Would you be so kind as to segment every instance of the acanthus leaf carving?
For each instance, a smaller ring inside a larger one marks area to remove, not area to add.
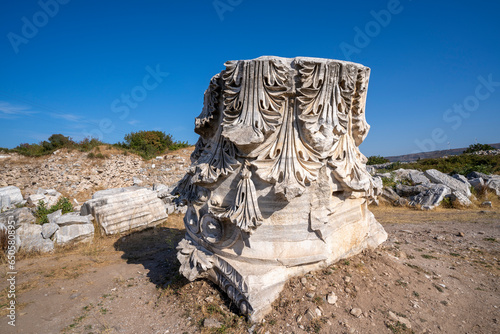
[[[193,241],[188,239],[182,239],[176,248],[178,251],[177,258],[181,264],[181,266],[179,270],[189,281],[193,281],[203,273],[210,269],[214,267],[214,258],[212,253],[206,250],[202,250],[200,246],[193,244]]]
[[[252,180],[251,179],[252,174],[246,165],[242,168],[241,174],[241,178],[237,186],[237,194],[234,203],[223,213],[220,216],[228,219],[242,230],[249,233],[262,224],[263,219],[257,200],[257,194]]]
[[[192,203],[203,202],[207,200],[209,193],[208,189],[202,187],[197,185],[193,184],[192,179],[192,175],[188,173],[177,183],[175,188],[172,190],[171,195],[178,196],[175,200],[178,204],[182,203],[184,204],[188,203]]]
[[[224,129],[222,135],[230,140],[243,150],[245,146],[262,143],[267,133],[274,131],[280,122],[285,99],[284,93],[287,89],[287,72],[280,60],[259,60],[251,61],[227,62],[223,77],[225,85],[224,94],[224,117],[222,125]]]
[[[339,63],[320,63],[303,61],[298,64],[301,82],[301,86],[298,90],[300,94],[297,96],[299,111],[300,109],[299,118],[303,126],[299,127],[305,144],[323,158],[328,157],[339,137],[347,132],[346,106],[338,85],[338,79],[340,67]]]
[[[234,171],[241,163],[236,158],[237,150],[232,142],[222,136],[221,135],[221,128],[219,127],[218,131],[212,139],[207,142],[198,159],[192,166],[189,171],[193,175],[192,182],[196,184],[211,184],[217,182],[217,181],[221,175],[226,176]]]
[[[275,192],[283,195],[288,201],[302,194],[308,184],[316,179],[318,171],[322,165],[314,154],[305,146],[300,138],[297,130],[296,117],[297,110],[295,104],[291,101],[292,104],[289,109],[287,104],[287,110],[284,114],[283,122],[278,131],[270,137],[268,141],[259,148],[254,151],[257,158],[251,164],[257,168],[256,172],[259,177],[264,180],[275,184]]]

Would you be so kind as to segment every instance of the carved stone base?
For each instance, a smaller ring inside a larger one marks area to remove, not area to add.
[[[366,170],[366,159],[357,149],[370,129],[364,118],[364,109],[369,69],[357,64],[324,59],[263,57],[254,60],[226,63],[226,70],[213,78],[205,95],[205,105],[201,115],[196,120],[196,132],[201,135],[192,157],[192,166],[173,193],[189,207],[185,216],[186,236],[178,246],[178,258],[181,264],[180,272],[191,280],[205,275],[216,282],[251,320],[258,321],[263,318],[289,278],[318,269],[382,243],[388,236],[366,206],[381,190]]]

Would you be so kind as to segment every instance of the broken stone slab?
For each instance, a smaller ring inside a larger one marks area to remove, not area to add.
[[[461,206],[468,207],[472,205],[472,203],[470,199],[465,196],[462,192],[458,191],[453,191],[451,195],[450,196],[451,200],[456,202]]]
[[[500,176],[496,176],[492,176],[487,182],[485,186],[486,186],[486,188],[492,191],[494,191],[497,196],[500,196]]]
[[[36,219],[31,210],[26,207],[18,208],[6,211],[0,214],[0,223],[7,226],[9,218],[10,216],[14,220],[16,228],[20,226],[20,224],[31,224],[35,223]]]
[[[65,245],[72,244],[87,242],[92,242],[94,235],[94,224],[73,224],[71,225],[63,225],[55,232],[54,237],[54,243],[61,246]]]
[[[60,209],[50,214],[47,214],[47,218],[49,223],[55,223],[55,222],[58,218],[62,216],[62,210]]]
[[[468,179],[468,180],[471,185],[475,190],[477,194],[480,194],[484,192],[485,188],[485,183],[483,178],[479,177],[480,178],[474,178]]]
[[[430,187],[421,185],[413,186],[409,186],[401,184],[397,184],[396,187],[396,192],[399,196],[406,197],[410,197],[415,196],[429,189],[429,188]]]
[[[162,199],[168,197],[173,197],[170,193],[172,189],[171,189],[167,186],[163,184],[162,184],[157,183],[153,184],[152,190],[156,192],[158,197],[158,198]]]
[[[0,195],[0,212],[10,209],[12,206],[12,205],[11,201],[10,196],[6,195],[2,195],[1,197]]]
[[[469,187],[471,186],[467,178],[467,177],[464,176],[460,174],[453,174],[452,177],[462,182],[468,186]]]
[[[400,198],[400,197],[393,188],[389,187],[384,187],[380,196],[382,199],[392,204],[394,204],[401,199]]]
[[[93,216],[89,214],[90,215],[82,215],[79,213],[68,213],[59,217],[54,221],[57,225],[62,226],[78,224],[92,224]]]
[[[27,203],[32,206],[37,206],[41,203],[39,202],[43,202],[47,205],[48,201],[47,197],[41,194],[32,194],[34,195],[30,195],[27,199]]]
[[[423,210],[431,210],[438,206],[446,196],[451,194],[451,189],[445,185],[439,184],[434,184],[427,190],[417,195],[410,198],[409,206],[415,206],[420,205]]]
[[[0,190],[0,197],[7,196],[10,198],[10,202],[12,205],[19,204],[23,201],[23,197],[19,188],[14,186],[8,186],[6,187],[1,187]]]
[[[18,249],[28,252],[51,252],[54,248],[54,243],[49,239],[44,239],[42,235],[42,226],[35,224],[20,224],[19,228],[16,231],[16,233],[19,237],[20,244]]]
[[[423,172],[416,170],[409,170],[408,174],[408,178],[413,184],[418,185],[430,185],[431,183],[431,181],[427,178]]]
[[[96,199],[110,196],[126,192],[137,191],[135,190],[143,189],[142,187],[132,186],[128,187],[118,188],[114,188],[103,190],[98,191],[92,195],[92,199]]]
[[[53,222],[51,222],[42,225],[42,229],[41,233],[43,238],[46,239],[50,239],[55,233],[59,228],[59,225]]]
[[[377,191],[374,182],[365,165],[366,159],[359,149],[369,130],[364,111],[370,69],[359,64],[334,60],[300,57],[296,58],[262,57],[257,59],[227,62],[225,71],[213,77],[205,94],[203,111],[195,121],[195,131],[201,136],[191,157],[192,163],[183,179],[178,183],[172,194],[178,196],[176,202],[186,204],[185,225],[187,234],[177,247],[181,273],[190,280],[206,276],[220,286],[238,308],[253,321],[261,321],[289,278],[317,270],[369,248],[374,248],[386,240],[387,234],[368,209],[368,203],[375,198]]]
[[[463,182],[456,179],[435,169],[431,169],[424,172],[425,176],[434,183],[444,185],[450,189],[454,191],[460,191],[469,198],[471,197],[470,184],[469,186]]]
[[[132,187],[121,190],[115,190],[100,194],[93,199],[88,201],[83,204],[80,212],[82,216],[90,214],[94,217],[95,221],[103,230],[107,235],[119,233],[131,230],[138,230],[157,225],[163,220],[167,218],[167,214],[162,200],[158,198],[156,192],[143,188]]]

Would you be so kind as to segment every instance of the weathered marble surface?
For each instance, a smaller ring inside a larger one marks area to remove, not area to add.
[[[358,149],[369,130],[364,111],[370,69],[358,64],[334,60],[301,57],[295,58],[262,57],[252,60],[230,61],[225,64],[226,69],[213,77],[205,94],[203,111],[195,122],[195,131],[201,136],[191,157],[192,163],[189,171],[173,191],[188,207],[185,217],[186,235],[178,246],[178,258],[181,264],[180,272],[190,280],[205,276],[216,282],[251,320],[258,321],[268,312],[288,278],[317,269],[358,253],[368,247],[373,248],[385,241],[387,234],[366,206],[380,190],[366,169],[366,159]]]

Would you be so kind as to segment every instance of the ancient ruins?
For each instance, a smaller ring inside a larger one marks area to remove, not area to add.
[[[203,111],[196,121],[195,131],[201,136],[192,155],[192,166],[173,192],[188,206],[185,218],[186,236],[178,245],[178,258],[181,263],[180,272],[190,280],[205,276],[217,283],[252,321],[260,321],[270,309],[288,279],[328,265],[358,253],[367,248],[374,248],[386,240],[387,234],[368,209],[368,205],[383,187],[366,170],[366,159],[358,149],[370,129],[365,119],[365,105],[370,69],[358,64],[336,60],[300,57],[295,58],[261,57],[253,60],[230,61],[225,64],[226,69],[212,78],[205,94]]]

